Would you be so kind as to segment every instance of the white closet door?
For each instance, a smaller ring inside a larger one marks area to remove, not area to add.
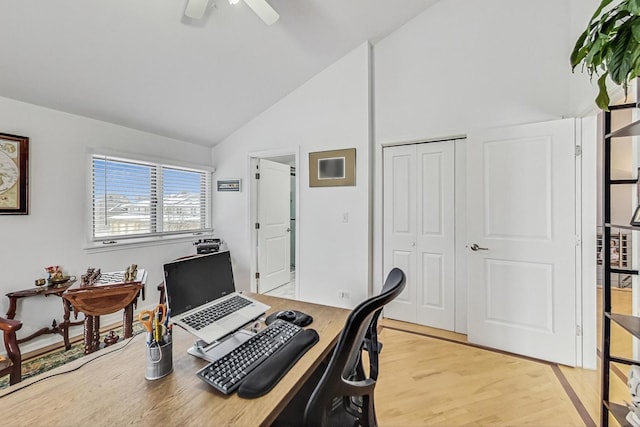
[[[400,267],[407,274],[407,286],[402,295],[385,308],[385,316],[391,318],[454,331],[455,315],[455,287],[454,190],[455,154],[453,140],[433,143],[384,148],[384,269],[386,273],[393,267]]]
[[[415,323],[417,318],[416,307],[416,218],[416,150],[415,145],[384,147],[384,206],[383,213],[384,217],[383,234],[384,245],[383,256],[384,271],[385,277],[392,268],[397,267],[403,270],[406,276],[406,286],[402,293],[391,303],[385,306],[385,317]]]
[[[454,330],[455,316],[455,247],[454,224],[455,220],[454,197],[455,193],[454,182],[455,165],[454,140],[417,145],[417,174],[416,181],[418,185],[417,202],[417,239],[416,251],[417,279],[417,323],[447,330]]]

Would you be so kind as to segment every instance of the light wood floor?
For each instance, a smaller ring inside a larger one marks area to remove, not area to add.
[[[600,371],[568,367],[475,347],[467,343],[465,335],[384,319],[380,339],[384,346],[380,359],[380,374],[376,390],[376,410],[380,426],[462,426],[466,425],[517,426],[525,425],[540,426],[595,426],[599,424],[600,402]],[[629,401],[626,377],[628,366],[614,367],[612,374],[611,399],[620,402]],[[616,328],[612,332],[612,349],[617,356],[631,357],[632,342],[629,334]],[[627,290],[613,290],[614,312],[629,313],[631,305],[631,293]],[[618,425],[612,417],[610,425]]]

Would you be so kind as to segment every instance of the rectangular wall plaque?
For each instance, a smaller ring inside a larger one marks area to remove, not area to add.
[[[241,187],[240,185],[241,179],[227,179],[225,180],[217,180],[217,192],[239,192]]]

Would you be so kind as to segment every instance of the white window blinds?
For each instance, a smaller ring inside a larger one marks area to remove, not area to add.
[[[97,241],[211,231],[209,222],[210,214],[210,172],[201,170],[188,169],[167,165],[99,155],[92,155],[92,240]]]

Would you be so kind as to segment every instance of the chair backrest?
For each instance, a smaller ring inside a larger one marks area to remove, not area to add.
[[[17,342],[16,331],[22,327],[22,323],[16,320],[1,318],[0,316],[0,330],[2,331],[5,348],[8,357],[11,363],[0,363],[0,376],[10,374],[10,386],[21,381],[21,353]]]
[[[378,345],[376,337],[377,320],[383,307],[399,295],[405,287],[405,275],[402,270],[395,268],[390,271],[380,294],[372,297],[358,305],[348,317],[325,372],[312,394],[304,413],[304,424],[312,426],[347,425],[357,425],[372,426],[377,424],[373,399],[373,393],[377,376],[377,357]],[[370,354],[370,360],[375,359],[376,366],[370,366],[370,377],[365,379],[361,357],[365,340]],[[375,358],[371,357],[373,351]]]

